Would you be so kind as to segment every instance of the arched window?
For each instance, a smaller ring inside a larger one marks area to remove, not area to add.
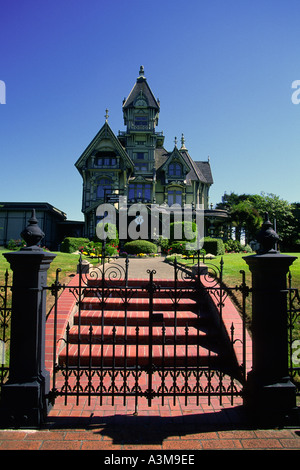
[[[179,189],[174,189],[176,188],[168,190],[168,205],[171,206],[174,204],[178,204],[181,205],[182,203],[182,191]]]
[[[97,183],[97,199],[105,199],[108,194],[111,194],[112,190],[111,180],[108,178],[104,178],[104,177],[100,179],[99,179]]]
[[[170,176],[181,176],[182,174],[182,167],[180,163],[171,163],[169,166],[168,171]]]

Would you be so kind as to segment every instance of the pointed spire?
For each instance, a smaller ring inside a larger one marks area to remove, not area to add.
[[[184,135],[182,132],[181,141],[181,146],[180,150],[185,151],[187,151],[185,144],[185,140]]]
[[[137,82],[140,83],[146,81],[146,77],[144,75],[144,66],[140,65],[142,66],[140,66],[139,75],[137,79]]]

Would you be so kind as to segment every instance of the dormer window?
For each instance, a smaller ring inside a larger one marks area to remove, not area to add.
[[[101,168],[106,167],[116,166],[117,164],[117,160],[115,152],[102,150],[102,151],[97,152],[94,159],[94,165]]]
[[[117,162],[116,158],[114,157],[110,157],[100,156],[102,157],[97,157],[95,161],[96,162],[96,166],[101,167],[106,167],[115,166]]]
[[[182,168],[181,164],[177,163],[172,163],[169,165],[168,172],[169,176],[175,176],[179,177],[182,176]]]

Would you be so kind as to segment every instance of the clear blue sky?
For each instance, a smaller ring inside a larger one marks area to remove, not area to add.
[[[164,131],[166,150],[173,150],[175,136],[185,135],[187,148],[194,160],[206,160],[210,157],[214,181],[210,191],[210,202],[217,204],[225,192],[248,193],[274,193],[291,202],[300,202],[300,106],[292,103],[292,82],[300,79],[300,55],[299,0],[151,0],[0,0],[0,79],[6,83],[6,104],[0,106],[1,201],[48,202],[67,213],[68,219],[81,220],[82,179],[73,165],[104,123],[105,108],[109,109],[109,124],[115,133],[123,129],[122,100],[127,97],[137,78],[140,65],[144,65],[146,77],[154,95],[160,99],[161,109],[158,131]]]

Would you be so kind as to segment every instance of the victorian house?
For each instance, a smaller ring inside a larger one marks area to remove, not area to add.
[[[170,206],[176,203],[180,205],[189,204],[194,208],[201,204],[208,210],[208,201],[209,189],[213,181],[209,161],[193,160],[185,146],[184,136],[182,134],[180,144],[176,140],[173,150],[169,151],[164,148],[164,136],[162,132],[157,130],[160,108],[160,103],[151,90],[141,66],[138,78],[127,98],[123,102],[122,106],[125,129],[116,135],[109,126],[107,111],[105,122],[103,126],[82,154],[75,164],[83,179],[82,211],[85,219],[85,235],[92,239],[95,235],[97,220],[96,211],[98,206],[105,202],[112,202],[118,210],[118,196],[126,196],[128,206],[138,202],[148,205],[154,204]]]

